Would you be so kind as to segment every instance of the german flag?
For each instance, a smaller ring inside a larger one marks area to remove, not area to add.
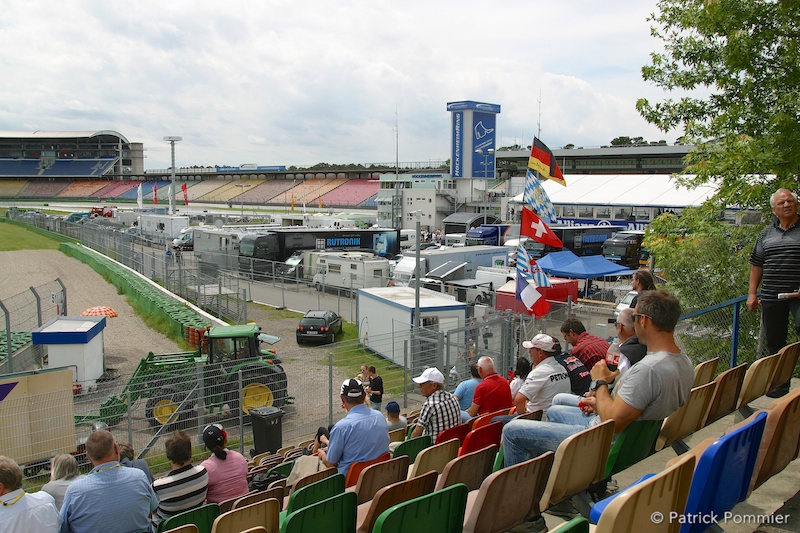
[[[560,168],[551,150],[537,138],[534,138],[532,149],[528,164],[528,168],[537,171],[542,177],[556,181],[563,186],[567,185]]]

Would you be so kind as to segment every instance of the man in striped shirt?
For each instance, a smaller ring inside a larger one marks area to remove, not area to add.
[[[762,323],[767,345],[767,355],[775,354],[787,344],[788,319],[792,318],[795,329],[800,334],[800,299],[797,294],[800,290],[800,228],[798,228],[798,203],[796,194],[786,189],[779,189],[770,197],[770,206],[777,219],[767,225],[758,237],[750,257],[751,268],[747,306],[752,313],[757,310],[760,302],[762,309]],[[790,382],[786,382],[767,394],[772,397],[778,397],[788,393]],[[781,293],[791,294],[789,298],[778,299]],[[761,294],[760,301],[757,294],[760,283]]]
[[[164,477],[157,479],[153,482],[153,487],[159,499],[159,505],[152,517],[156,528],[160,522],[176,514],[202,505],[205,501],[208,487],[208,473],[202,465],[191,465],[192,449],[191,438],[186,432],[177,430],[166,441],[166,456],[170,463],[172,470]]]

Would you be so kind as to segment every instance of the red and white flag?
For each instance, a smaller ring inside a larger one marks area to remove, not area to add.
[[[183,193],[184,201],[186,206],[188,206],[188,198],[187,185],[188,184],[184,183],[181,185],[181,189]]]
[[[526,207],[523,207],[520,231],[520,235],[529,237],[537,242],[557,248],[563,248],[563,243],[553,232],[533,211]]]
[[[157,190],[157,184],[154,183],[153,188],[153,204],[157,204],[158,203]]]

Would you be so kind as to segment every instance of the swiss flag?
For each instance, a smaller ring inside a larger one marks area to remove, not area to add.
[[[537,242],[557,248],[563,248],[563,243],[552,231],[533,211],[526,207],[523,207],[520,234],[531,238]]]

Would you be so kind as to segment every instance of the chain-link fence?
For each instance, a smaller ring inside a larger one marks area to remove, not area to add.
[[[67,294],[65,285],[58,279],[36,287],[30,287],[28,290],[0,300],[0,311],[3,329],[0,333],[0,374],[29,369],[35,365],[41,367],[42,359],[44,355],[41,346],[31,344],[31,332],[51,319],[67,313]]]

